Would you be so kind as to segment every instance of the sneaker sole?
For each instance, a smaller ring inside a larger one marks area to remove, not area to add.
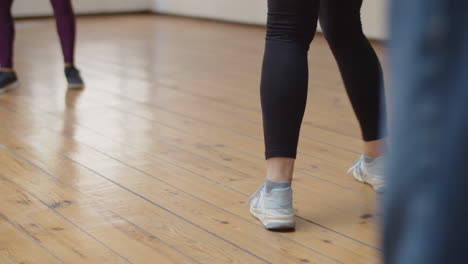
[[[383,193],[384,191],[384,187],[380,186],[373,186],[376,185],[372,183],[355,175],[353,171],[353,176],[357,181],[370,185],[374,190],[375,191],[378,193]]]
[[[8,85],[1,89],[0,88],[0,93],[4,93],[8,91],[13,90],[19,87],[19,83],[20,82],[16,81],[15,82]]]
[[[290,230],[295,229],[296,224],[294,218],[294,216],[274,216],[266,215],[263,213],[254,208],[250,208],[250,213],[255,217],[263,224],[266,229],[271,230]]]
[[[68,84],[68,89],[84,89],[85,85],[84,87],[84,84]]]
[[[364,183],[368,183],[368,182],[360,177],[358,177],[353,171],[353,175],[354,179],[355,179],[360,182]]]

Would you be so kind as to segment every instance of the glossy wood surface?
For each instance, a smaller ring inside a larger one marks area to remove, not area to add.
[[[276,233],[266,231],[248,212],[245,203],[262,182],[264,175],[263,143],[258,89],[264,38],[264,28],[155,15],[118,15],[79,18],[77,62],[88,86],[83,90],[66,90],[59,46],[52,19],[17,20],[16,67],[21,83],[20,88],[0,96],[0,263],[352,263],[377,263],[380,254],[377,229],[376,195],[370,187],[355,181],[346,171],[359,155],[361,145],[359,128],[345,93],[336,64],[322,36],[317,36],[310,50],[310,92],[301,140],[294,185],[298,225],[296,232]]]

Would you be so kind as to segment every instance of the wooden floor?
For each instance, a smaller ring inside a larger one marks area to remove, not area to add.
[[[264,180],[263,146],[258,88],[264,35],[263,28],[151,15],[80,17],[77,61],[88,84],[84,91],[66,91],[60,51],[52,19],[17,21],[16,62],[21,88],[0,96],[0,263],[243,263],[378,263],[380,251],[376,229],[376,196],[370,187],[354,181],[345,171],[359,155],[360,145],[358,126],[345,94],[336,64],[322,37],[318,35],[310,51],[310,96],[302,134],[294,184],[298,226],[296,232],[274,233],[266,231],[249,213],[245,205],[247,199]]]

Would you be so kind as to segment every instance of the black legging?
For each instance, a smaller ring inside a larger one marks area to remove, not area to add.
[[[360,15],[362,0],[268,0],[268,15],[266,41],[261,84],[261,94],[266,152],[266,158],[277,157],[296,157],[299,134],[306,104],[308,85],[308,60],[307,55],[310,44],[314,37],[319,16],[321,25],[325,37],[336,59],[349,97],[360,124],[364,141],[370,141],[379,139],[379,126],[382,78],[380,62],[369,42],[363,33]]]

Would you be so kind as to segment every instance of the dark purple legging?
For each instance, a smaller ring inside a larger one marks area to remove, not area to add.
[[[72,6],[71,0],[50,0],[53,8],[56,21],[57,29],[61,44],[65,63],[74,64],[74,51],[76,27],[75,18]],[[11,11],[13,0],[0,0],[0,68],[13,68],[13,47],[15,32],[14,27],[14,23]]]

